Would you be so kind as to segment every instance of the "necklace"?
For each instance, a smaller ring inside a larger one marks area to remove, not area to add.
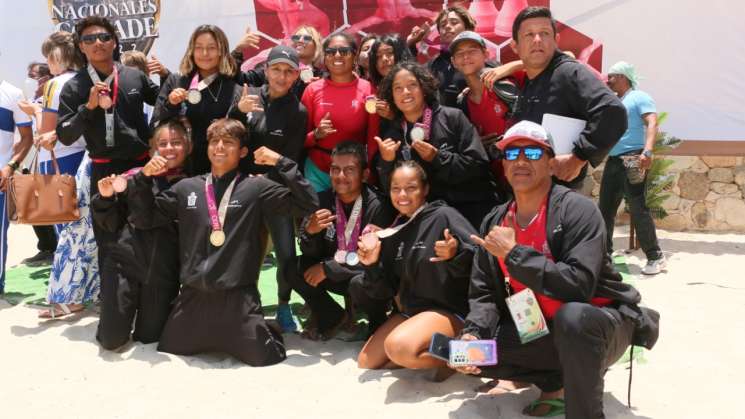
[[[217,95],[212,94],[211,85],[206,88],[208,89],[205,89],[213,99],[214,102],[217,103],[221,93],[221,90],[223,85],[223,81],[221,78],[219,83]]]

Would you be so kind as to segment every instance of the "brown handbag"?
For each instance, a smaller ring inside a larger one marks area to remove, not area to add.
[[[20,224],[41,225],[47,225],[60,224],[79,220],[80,216],[78,205],[76,182],[73,176],[66,174],[60,174],[58,163],[53,151],[50,151],[55,174],[49,175],[39,174],[38,151],[37,146],[37,153],[32,162],[30,174],[15,174],[9,178],[9,182],[7,190],[9,196],[6,200],[9,220]]]

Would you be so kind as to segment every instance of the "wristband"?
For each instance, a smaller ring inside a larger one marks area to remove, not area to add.
[[[14,160],[10,160],[9,162],[8,160],[7,166],[9,166],[13,171],[17,171],[19,167],[19,163]]]

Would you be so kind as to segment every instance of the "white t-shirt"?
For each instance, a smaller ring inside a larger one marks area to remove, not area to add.
[[[42,102],[43,112],[57,114],[59,108],[61,91],[66,83],[77,74],[73,71],[69,71],[59,75],[48,81],[45,87]],[[85,150],[85,141],[82,136],[71,145],[67,146],[58,141],[57,142],[54,149],[55,155],[58,159],[70,155],[80,152]],[[44,162],[51,159],[50,152],[42,148],[39,155],[39,162]]]
[[[22,111],[18,106],[18,101],[23,100],[24,96],[22,90],[3,80],[0,83],[0,165],[5,166],[12,156],[12,149],[15,138],[15,131],[16,127],[31,126],[32,122],[29,116]]]

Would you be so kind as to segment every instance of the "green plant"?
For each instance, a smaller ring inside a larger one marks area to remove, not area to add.
[[[654,219],[664,219],[668,214],[662,206],[665,200],[669,197],[674,181],[674,175],[668,173],[668,169],[674,162],[670,158],[661,157],[664,153],[673,149],[681,144],[681,140],[663,131],[658,131],[653,151],[656,156],[647,174],[646,185],[646,203]],[[667,112],[661,112],[658,117],[658,127],[667,119]]]

